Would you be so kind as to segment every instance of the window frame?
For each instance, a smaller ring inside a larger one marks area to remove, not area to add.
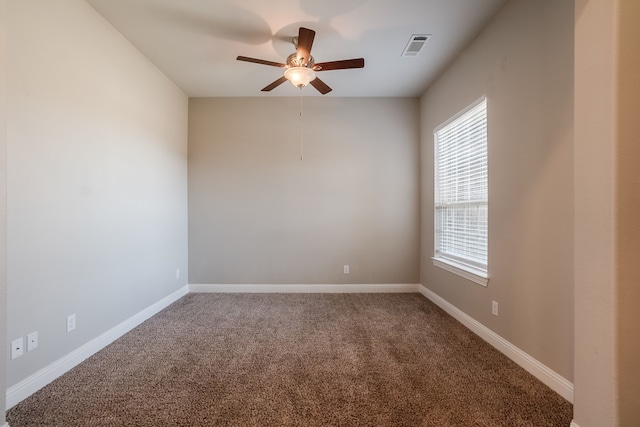
[[[487,286],[489,279],[488,268],[489,264],[488,255],[488,222],[488,204],[489,200],[488,193],[488,104],[487,97],[483,96],[472,103],[445,121],[434,129],[434,191],[433,204],[434,222],[434,254],[432,258],[434,266],[438,267],[458,275],[483,286]],[[464,201],[460,203],[468,206],[486,206],[486,230],[485,263],[475,261],[471,259],[444,252],[438,248],[440,232],[438,225],[439,218],[438,209],[445,205],[452,206],[461,202],[443,203],[439,201],[439,155],[439,133],[451,127],[454,123],[459,122],[484,102],[484,125],[485,129],[484,144],[484,165],[486,172],[483,192],[487,195],[485,199]]]

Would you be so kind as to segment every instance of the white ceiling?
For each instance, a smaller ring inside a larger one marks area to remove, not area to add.
[[[299,96],[299,90],[287,82],[268,93],[259,90],[281,76],[282,70],[275,67],[237,61],[236,56],[241,55],[284,63],[287,56],[295,51],[292,40],[301,25],[316,31],[312,54],[317,62],[323,62],[361,57],[365,58],[365,69],[323,71],[318,76],[334,90],[326,96],[362,97],[418,97],[455,56],[483,27],[506,0],[193,0],[86,0],[190,97],[279,96]],[[411,35],[424,33],[433,35],[417,57],[400,57]],[[311,87],[306,87],[304,95],[320,95]]]

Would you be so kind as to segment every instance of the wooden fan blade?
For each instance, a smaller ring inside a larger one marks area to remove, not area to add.
[[[353,59],[342,60],[336,61],[332,61],[320,63],[315,64],[313,68],[316,71],[323,71],[343,69],[364,68],[364,58],[355,58]]]
[[[283,83],[287,81],[287,80],[284,76],[273,82],[261,90],[267,92],[272,90]]]
[[[286,66],[285,64],[264,60],[253,58],[243,56],[239,56],[235,59],[242,61],[254,63],[282,68]]]
[[[328,86],[328,85],[318,78],[317,77],[313,80],[311,80],[310,84],[320,92],[320,93],[324,95],[328,93],[333,90]]]
[[[297,44],[297,57],[302,59],[303,66],[306,66],[308,62],[311,55],[311,51],[315,35],[315,31],[303,27],[299,27],[299,32]]]

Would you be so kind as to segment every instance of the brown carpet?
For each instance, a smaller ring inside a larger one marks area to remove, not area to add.
[[[7,412],[10,427],[45,426],[474,426],[570,426],[573,406],[419,294],[189,294]]]

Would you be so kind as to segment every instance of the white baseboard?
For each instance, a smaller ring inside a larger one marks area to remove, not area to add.
[[[569,381],[554,371],[474,319],[438,295],[419,284],[419,292],[463,324],[470,330],[475,333],[512,360],[571,403],[573,403],[573,384]],[[571,427],[579,427],[574,422]]]
[[[107,331],[49,365],[33,374],[15,385],[7,389],[6,396],[6,409],[10,408],[48,384],[122,336],[172,303],[176,301],[188,293],[188,285],[181,288]]]
[[[195,293],[414,293],[418,292],[419,284],[189,284],[189,291]]]
[[[570,425],[570,427],[579,427],[579,426],[573,419]]]

